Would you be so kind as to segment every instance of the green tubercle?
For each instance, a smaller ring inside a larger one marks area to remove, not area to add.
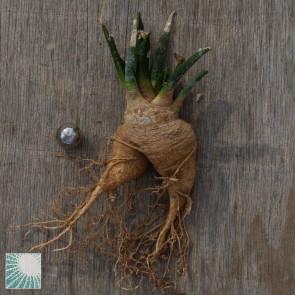
[[[156,84],[154,88],[155,88],[156,94],[158,94],[163,86],[163,85],[166,81],[168,76],[169,70],[170,72],[170,67],[166,67],[162,72],[158,78],[156,82]]]
[[[179,109],[181,106],[184,100],[187,95],[191,90],[197,83],[199,81],[206,75],[208,74],[208,70],[206,69],[205,69],[200,72],[192,79],[186,84],[177,97],[174,102],[174,106]]]
[[[138,86],[142,96],[147,100],[150,101],[155,97],[155,92],[152,86],[151,81],[151,77],[149,67],[149,62],[148,53],[150,49],[150,33],[145,32],[143,23],[141,18],[141,14],[138,12],[137,21],[137,31],[136,48],[137,60],[136,75]]]
[[[203,70],[186,84],[185,86],[179,94],[175,101],[182,99],[184,99],[186,96],[195,85],[197,82],[201,80],[204,76],[208,74],[208,70],[206,69],[204,70]]]
[[[142,13],[138,12],[137,19],[137,31],[140,31],[144,30],[144,26],[141,18],[141,14]]]
[[[136,41],[137,33],[136,22],[136,18],[133,23],[133,28],[131,36],[130,43],[127,49],[127,54],[125,68],[125,80],[126,88],[127,100],[138,98],[142,97],[141,96],[137,83],[135,73],[137,52]]]
[[[155,87],[158,80],[163,70],[163,66],[166,52],[167,45],[169,37],[172,22],[175,11],[173,11],[170,15],[168,19],[163,32],[160,38],[157,50],[156,51],[152,67],[151,74],[151,82],[153,87]]]
[[[125,90],[125,63],[120,56],[113,38],[109,33],[103,22],[103,20],[101,17],[100,21],[104,35],[110,50],[119,78]]]
[[[201,48],[194,54],[191,57],[187,59],[182,63],[177,66],[173,73],[167,81],[157,96],[153,101],[153,103],[157,104],[161,104],[161,100],[171,93],[174,89],[177,83],[183,75],[200,57],[206,53],[212,48],[208,47],[205,47],[207,48]]]
[[[144,31],[140,31],[138,32],[137,43],[137,70],[136,75],[139,88],[141,93],[143,97],[149,101],[150,101],[155,97],[155,93],[153,88],[151,84],[149,66],[149,59],[147,55],[150,49],[150,33],[145,33]]]
[[[173,104],[176,109],[180,107],[185,97],[195,84],[208,73],[208,70],[203,70],[189,82],[182,90],[173,103],[173,92],[178,82],[184,74],[199,58],[210,50],[210,47],[200,48],[197,52],[187,59],[182,62],[181,60],[170,77],[168,75],[170,68],[168,67],[163,70],[163,66],[172,22],[175,12],[172,12],[169,17],[159,41],[158,47],[155,54],[153,64],[150,69],[150,61],[148,55],[150,48],[150,33],[144,32],[144,27],[140,12],[137,17],[133,22],[133,26],[130,43],[127,49],[126,61],[124,62],[120,56],[113,38],[108,32],[102,20],[101,24],[103,32],[111,52],[117,72],[126,92],[127,103],[135,99],[144,99],[157,105],[166,106]]]

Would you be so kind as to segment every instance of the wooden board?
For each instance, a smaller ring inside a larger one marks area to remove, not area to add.
[[[82,157],[95,158],[101,152],[103,139],[113,134],[122,121],[125,107],[124,96],[99,24],[99,17],[103,15],[108,28],[113,33],[122,56],[129,39],[131,22],[137,11],[141,11],[146,29],[152,31],[152,54],[169,13],[173,10],[177,11],[169,45],[167,64],[175,66],[172,56],[173,51],[187,57],[200,47],[212,46],[213,50],[185,75],[183,84],[201,68],[208,68],[210,72],[186,100],[181,116],[193,124],[198,140],[198,152],[195,185],[192,192],[193,208],[186,221],[191,240],[191,246],[188,254],[189,274],[187,282],[173,274],[180,288],[190,294],[295,294],[295,197],[294,136],[295,132],[294,65],[295,35],[294,0],[208,1],[146,1],[32,0],[1,0],[0,53],[0,194],[0,223],[0,294],[20,294],[12,290],[4,290],[4,275],[5,253],[25,252],[31,246],[49,238],[45,231],[35,233],[23,242],[24,229],[11,230],[8,226],[26,223],[46,212],[47,205],[62,186],[77,182],[89,186],[89,176],[78,177],[78,167],[68,159],[54,157],[48,152],[63,152],[54,139],[57,128],[65,122],[73,122],[79,125],[86,139],[73,153]],[[84,268],[66,252],[50,253],[47,248],[42,254],[42,289],[33,294],[127,294],[114,286],[113,264],[89,249]],[[147,280],[135,294],[152,294],[153,287]],[[147,185],[154,182],[155,171],[148,169],[143,182]],[[197,93],[203,93],[203,100],[196,102]]]

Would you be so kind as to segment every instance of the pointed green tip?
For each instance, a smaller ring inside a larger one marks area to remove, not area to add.
[[[137,19],[137,30],[140,31],[144,30],[144,26],[142,21],[141,14],[142,13],[138,12]]]
[[[203,48],[199,48],[197,52],[199,56],[200,57],[206,53],[211,50],[211,47],[207,47]]]
[[[203,70],[195,77],[196,81],[200,81],[203,77],[207,75],[209,71],[208,69],[205,69]]]

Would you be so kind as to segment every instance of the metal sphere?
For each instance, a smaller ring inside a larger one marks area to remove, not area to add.
[[[56,138],[59,144],[65,148],[67,149],[70,148],[76,147],[80,142],[82,137],[81,136],[80,130],[75,124],[71,123],[67,123],[58,128],[56,135]]]

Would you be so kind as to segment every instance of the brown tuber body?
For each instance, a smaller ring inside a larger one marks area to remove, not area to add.
[[[168,178],[168,184],[167,188],[170,199],[170,207],[166,222],[159,236],[155,251],[157,253],[161,248],[165,240],[165,236],[172,225],[178,213],[186,203],[193,185],[195,172],[196,139],[192,127],[186,122],[178,118],[178,113],[175,111],[173,106],[166,107],[154,105],[144,100],[127,107],[125,114],[125,119],[124,124],[120,126],[114,136],[115,143],[113,146],[110,160],[115,159],[122,156],[122,152],[117,150],[121,148],[124,152],[124,156],[131,159],[113,166],[111,161],[100,181],[102,187],[106,186],[109,181],[113,183],[116,178],[116,185],[118,186],[137,177],[145,171],[149,160],[162,177]],[[111,189],[117,189],[114,185]]]
[[[178,117],[179,110],[186,95],[197,82],[209,72],[207,70],[203,70],[187,84],[174,100],[173,95],[174,88],[181,77],[204,53],[208,52],[210,48],[199,49],[195,54],[178,65],[172,75],[168,78],[169,69],[163,69],[163,61],[173,15],[173,12],[169,18],[160,41],[159,47],[156,53],[152,68],[150,68],[147,54],[149,50],[149,33],[144,32],[140,14],[134,24],[130,44],[127,51],[126,64],[120,57],[112,37],[107,31],[102,22],[102,27],[113,57],[118,74],[126,93],[127,106],[123,125],[119,127],[115,134],[112,138],[113,142],[109,160],[106,168],[95,188],[88,196],[72,213],[65,221],[57,221],[60,225],[53,227],[44,226],[45,223],[40,223],[40,227],[55,229],[62,229],[62,232],[53,239],[30,249],[30,251],[37,249],[41,250],[45,246],[53,243],[68,232],[72,233],[72,228],[102,194],[116,190],[119,186],[134,179],[143,173],[150,162],[164,180],[165,187],[169,194],[169,208],[166,219],[160,227],[156,226],[151,236],[152,249],[149,245],[149,257],[156,257],[167,243],[174,243],[173,239],[167,240],[168,232],[175,232],[175,221],[179,217],[179,224],[183,224],[183,217],[190,211],[191,201],[189,195],[193,185],[195,173],[195,160],[197,145],[192,126]],[[143,260],[146,268],[142,273],[148,273],[149,266],[148,257]],[[178,240],[179,252],[182,244],[179,240],[184,239],[182,235]],[[150,274],[155,282],[155,276]],[[64,249],[71,247],[71,243]]]

